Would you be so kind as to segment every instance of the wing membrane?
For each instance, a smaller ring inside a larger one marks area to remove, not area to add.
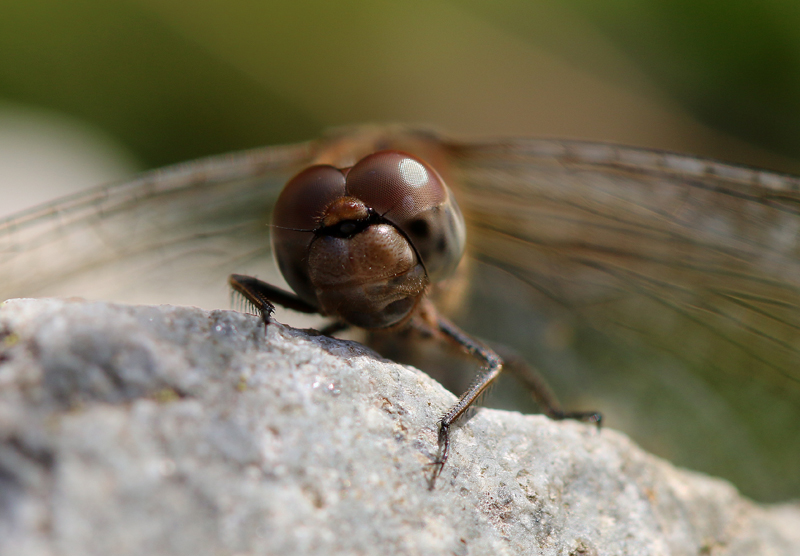
[[[292,146],[267,148],[198,161],[147,173],[132,181],[93,189],[0,221],[0,292],[2,298],[38,295],[76,295],[120,301],[185,303],[215,307],[226,306],[225,276],[233,271],[263,271],[269,268],[269,218],[272,204],[286,180],[310,162],[315,144],[309,143]],[[264,266],[252,265],[260,257]]]
[[[732,476],[743,488],[785,498],[786,477],[796,493],[800,491],[800,475],[795,471],[800,452],[800,253],[800,182],[795,178],[678,155],[606,145],[575,142],[522,140],[471,145],[451,143],[450,148],[460,203],[467,219],[471,254],[478,262],[478,277],[497,282],[497,268],[528,288],[526,294],[515,290],[510,301],[520,318],[508,326],[527,329],[532,343],[536,335],[545,337],[552,323],[568,323],[571,339],[559,348],[575,356],[542,357],[546,339],[527,355],[560,373],[566,365],[591,368],[574,383],[599,391],[616,389],[618,399],[633,390],[645,393],[644,401],[622,410],[641,443],[680,462]],[[673,440],[654,439],[653,430],[669,426],[677,430]],[[495,323],[485,333],[506,336],[511,332]],[[497,304],[503,296],[495,293],[483,306]],[[690,403],[701,390],[707,393],[699,404]]]

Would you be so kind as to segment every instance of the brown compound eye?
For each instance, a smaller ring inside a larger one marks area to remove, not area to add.
[[[320,220],[324,215],[325,209],[334,201],[345,194],[346,186],[346,178],[342,171],[332,166],[326,165],[316,165],[308,168],[299,173],[285,185],[275,205],[273,223],[276,227],[297,229],[313,231],[317,227]],[[308,236],[309,242],[312,236]]]
[[[463,255],[465,240],[465,228],[462,215],[449,190],[437,172],[420,159],[409,154],[397,151],[381,151],[361,159],[347,174],[347,195],[355,197],[396,226],[408,237],[420,257],[431,281],[443,279],[453,272]]]
[[[306,261],[310,244],[314,238],[314,231],[325,214],[326,208],[345,194],[345,174],[340,170],[330,165],[318,165],[307,168],[289,181],[284,187],[274,207],[272,237],[274,255],[284,277],[297,294],[303,299],[313,305],[317,304],[316,296],[310,283]]]

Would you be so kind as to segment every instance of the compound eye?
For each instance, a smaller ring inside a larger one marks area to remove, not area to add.
[[[345,176],[341,170],[329,165],[316,165],[308,168],[299,173],[285,185],[275,205],[273,216],[273,224],[278,227],[291,228],[311,231],[315,229],[323,215],[326,208],[338,198],[345,194]]]
[[[454,199],[438,173],[424,162],[410,154],[397,151],[380,151],[362,159],[347,173],[347,195],[356,197],[400,229],[410,241],[419,255],[429,277],[433,282],[445,278],[454,271],[463,254],[465,242],[465,228],[462,215]]]
[[[409,221],[432,207],[440,205],[448,199],[447,189],[436,171],[419,159],[409,154],[396,151],[381,151],[361,159],[347,174],[347,193],[361,200],[381,215],[398,225],[400,222]]]
[[[273,225],[271,232],[274,256],[284,277],[295,292],[306,301],[316,305],[316,296],[311,285],[307,266],[308,248],[314,238],[313,230],[317,228],[326,208],[338,198],[345,194],[345,176],[342,171],[332,166],[324,165],[310,166],[286,183],[275,205],[272,219]]]

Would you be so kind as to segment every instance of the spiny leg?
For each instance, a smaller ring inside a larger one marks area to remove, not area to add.
[[[429,484],[432,490],[448,458],[450,441],[449,435],[451,427],[487,389],[502,371],[505,365],[529,390],[537,403],[545,414],[556,420],[571,419],[595,423],[600,426],[602,419],[601,414],[595,411],[577,412],[565,412],[542,376],[526,363],[520,356],[507,350],[503,358],[495,351],[467,334],[451,322],[436,314],[435,319],[435,328],[471,355],[486,362],[486,371],[462,394],[457,402],[441,419],[438,438],[439,454],[434,464],[435,468]],[[423,331],[427,328],[426,324],[418,321],[415,327]]]
[[[516,379],[526,387],[543,413],[552,419],[557,420],[572,419],[596,424],[599,428],[602,423],[602,415],[596,411],[565,411],[541,374],[518,354],[506,346],[497,346],[496,349],[501,353],[506,369],[514,375]]]
[[[271,285],[256,278],[243,275],[233,274],[228,277],[229,284],[234,291],[242,296],[259,314],[265,326],[269,323],[269,319],[275,310],[274,302],[286,308],[305,313],[316,314],[320,311],[294,294]]]
[[[332,336],[337,333],[350,329],[350,325],[342,321],[337,320],[327,325],[319,331],[321,334],[327,336]]]
[[[449,435],[451,427],[487,389],[502,371],[503,361],[494,351],[473,338],[464,332],[449,320],[437,315],[436,320],[436,327],[439,331],[459,345],[468,353],[486,362],[486,369],[460,397],[454,406],[446,412],[439,422],[439,432],[438,436],[439,454],[434,464],[434,471],[431,478],[429,488],[433,489],[437,478],[441,473],[449,455],[450,439]]]
[[[308,314],[319,314],[319,310],[296,295],[271,285],[256,278],[243,275],[234,274],[229,276],[228,281],[234,292],[240,294],[259,314],[266,327],[274,311],[274,303],[289,309]],[[338,319],[324,327],[319,333],[328,336],[349,329],[350,325]]]

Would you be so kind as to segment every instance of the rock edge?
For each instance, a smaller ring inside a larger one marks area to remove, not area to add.
[[[441,554],[800,554],[800,505],[761,506],[742,498],[729,483],[675,467],[642,451],[621,433],[572,422],[555,423],[543,417],[483,409],[453,434],[453,453],[434,491],[428,489],[429,466],[436,451],[436,421],[455,398],[424,373],[382,359],[360,344],[314,335],[277,324],[264,328],[256,317],[228,311],[205,312],[195,308],[131,306],[49,299],[7,301],[0,309],[0,551],[9,554]]]

